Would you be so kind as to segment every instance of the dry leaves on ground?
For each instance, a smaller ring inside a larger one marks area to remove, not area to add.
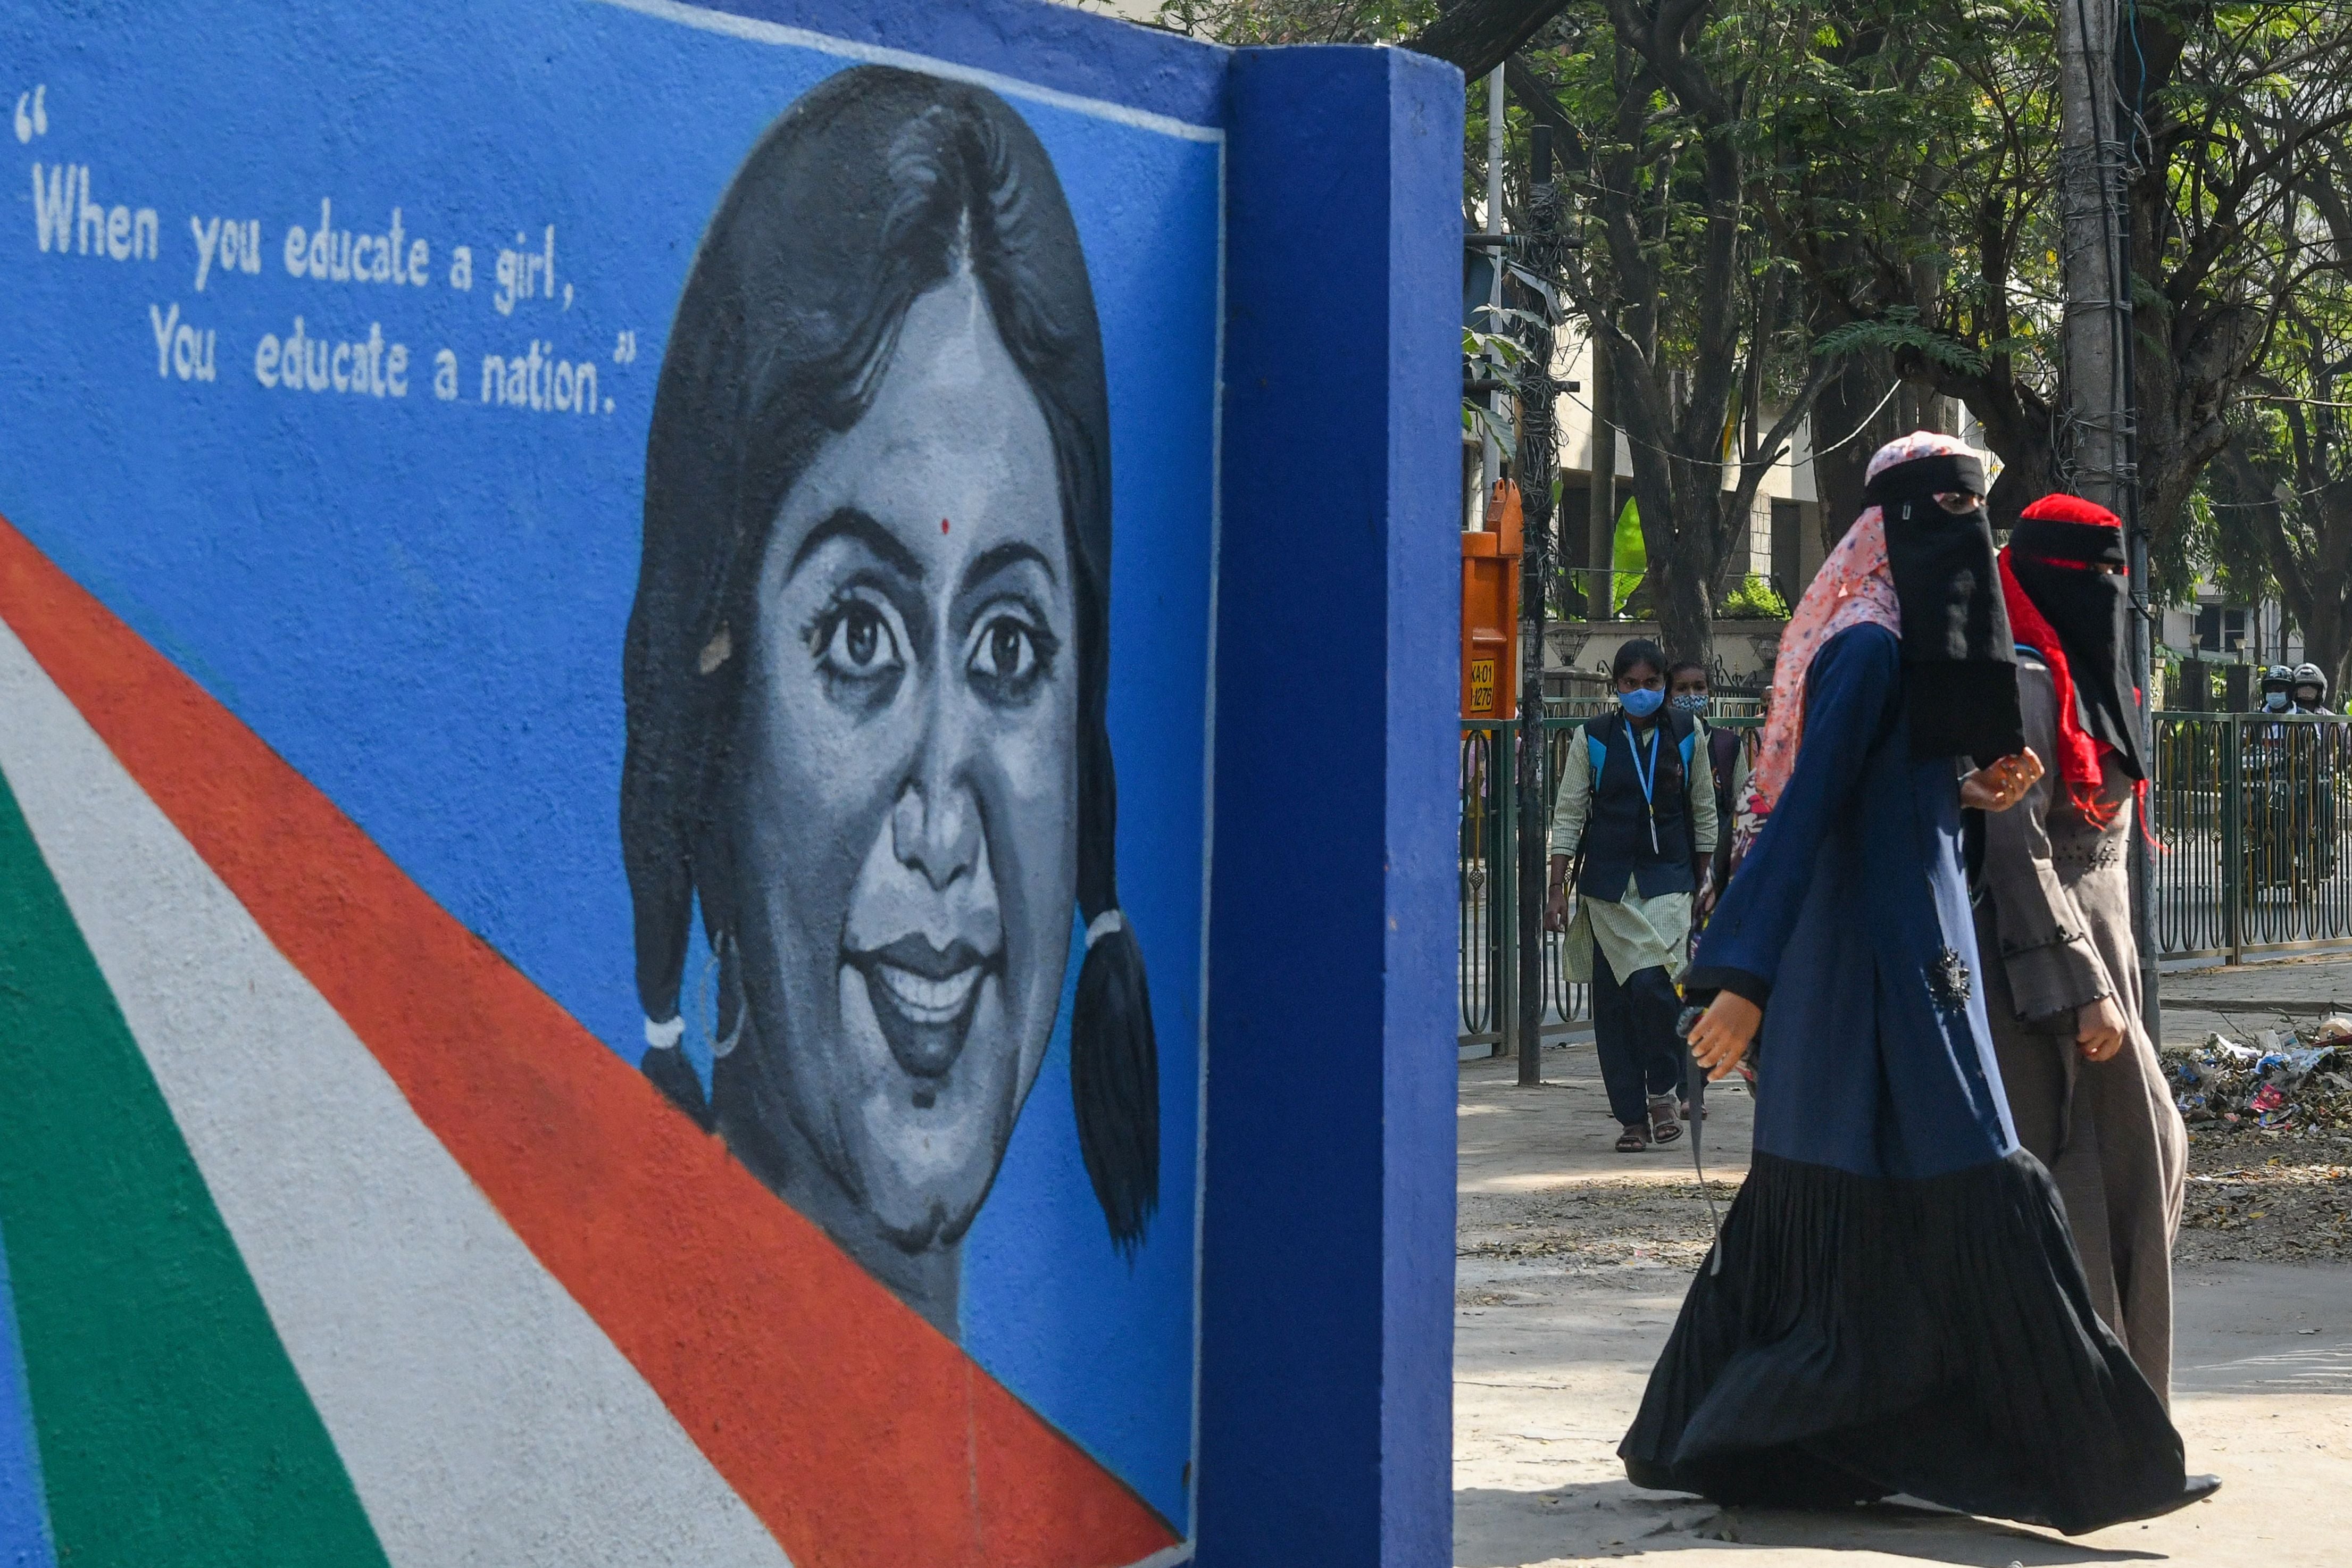
[[[1469,1259],[1551,1262],[1572,1273],[1631,1268],[1693,1268],[1705,1256],[1714,1235],[1707,1204],[1696,1180],[1675,1183],[1601,1179],[1551,1191],[1522,1194],[1465,1194],[1459,1200],[1456,1256]],[[1717,1178],[1707,1183],[1719,1214],[1738,1192],[1737,1180]]]
[[[2352,1134],[2267,1132],[2252,1129],[2221,1131],[2200,1126],[2190,1133],[2189,1176],[2176,1262],[2225,1261],[2293,1262],[2352,1260]]]

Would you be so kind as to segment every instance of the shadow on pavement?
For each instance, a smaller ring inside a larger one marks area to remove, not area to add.
[[[1894,1501],[1834,1512],[1715,1507],[1699,1500],[1639,1491],[1621,1479],[1528,1492],[1465,1487],[1454,1493],[1457,1529],[1456,1568],[1512,1568],[1596,1558],[1620,1559],[1650,1553],[1742,1547],[1856,1552],[1974,1568],[2053,1568],[2056,1565],[2163,1561],[2161,1552],[2100,1550],[2009,1524]],[[1463,1526],[1475,1521],[1477,1542],[1465,1549]]]

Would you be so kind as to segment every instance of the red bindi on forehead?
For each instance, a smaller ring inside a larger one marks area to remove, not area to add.
[[[942,518],[940,525],[940,530],[943,536],[950,532],[950,522],[948,519]]]

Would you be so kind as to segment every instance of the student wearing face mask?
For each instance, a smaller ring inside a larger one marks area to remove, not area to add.
[[[1718,835],[1706,883],[1696,899],[1695,919],[1702,926],[1728,877],[1732,834],[1727,830],[1734,818],[1737,802],[1746,786],[1750,767],[1740,731],[1710,724],[1711,688],[1706,667],[1694,660],[1676,661],[1669,673],[1668,701],[1675,710],[1692,715],[1698,724],[1699,748],[1707,758],[1716,796]]]
[[[1654,642],[1635,638],[1620,647],[1612,667],[1618,710],[1580,726],[1570,741],[1550,832],[1547,930],[1566,931],[1561,958],[1570,978],[1591,984],[1595,1041],[1612,1113],[1622,1126],[1615,1150],[1631,1154],[1679,1139],[1685,1059],[1675,1027],[1681,1004],[1674,984],[1685,965],[1694,895],[1701,886],[1718,836],[1716,795],[1693,714],[1665,706],[1666,657]],[[1577,895],[1573,922],[1567,910],[1571,883]]]

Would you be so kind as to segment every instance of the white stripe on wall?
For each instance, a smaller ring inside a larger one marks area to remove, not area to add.
[[[151,1068],[392,1562],[400,1568],[786,1566],[784,1553],[591,1318],[540,1265],[414,1110],[372,1055],[149,799],[3,622],[0,628],[0,766]]]
[[[765,21],[678,0],[600,0],[604,4],[698,29],[757,43],[798,48],[864,63],[889,66],[983,87],[999,94],[1069,110],[1092,117],[1183,140],[1213,143],[1224,140],[1223,129],[1055,89],[953,61]]]

